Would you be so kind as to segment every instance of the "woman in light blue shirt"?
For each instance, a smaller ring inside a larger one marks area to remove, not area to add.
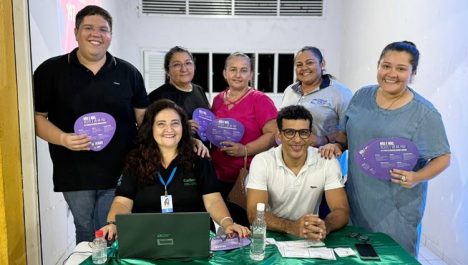
[[[427,181],[433,178],[447,168],[450,162],[450,149],[441,116],[432,104],[408,86],[416,73],[419,57],[419,52],[413,43],[406,41],[392,43],[386,46],[382,52],[378,63],[377,80],[378,84],[364,87],[357,91],[351,100],[340,127],[343,132],[341,141],[349,143],[349,166],[347,188],[351,213],[350,218],[353,225],[360,226],[373,231],[383,232],[390,235],[408,251],[417,257],[421,228],[421,222],[424,211],[427,192]],[[372,177],[361,168],[355,158],[355,154],[372,139],[398,137],[407,139],[416,145],[419,155],[416,164],[412,170],[390,169],[390,180],[383,180]],[[331,151],[338,155],[342,150],[344,146],[340,144],[327,145],[322,151],[325,156]]]

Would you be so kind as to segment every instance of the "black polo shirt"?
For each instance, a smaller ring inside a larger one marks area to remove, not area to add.
[[[181,166],[179,157],[175,158],[166,169],[162,169],[160,173],[164,181],[167,182],[173,169],[177,166],[177,170],[172,180],[167,187],[168,195],[172,195],[173,205],[174,212],[201,212],[206,211],[203,201],[203,195],[212,193],[219,192],[218,180],[213,166],[210,160],[196,156],[195,155],[192,170],[186,170]],[[155,181],[153,185],[144,185],[140,184],[135,176],[130,172],[125,172],[116,190],[116,196],[122,196],[133,200],[133,207],[132,212],[136,213],[153,212],[161,212],[161,201],[160,196],[164,195],[164,186],[160,181],[156,172],[154,173]]]
[[[49,144],[49,148],[53,164],[54,191],[69,191],[112,188],[121,174],[124,158],[131,147],[137,131],[134,108],[146,108],[149,103],[142,76],[137,69],[126,61],[113,57],[110,53],[106,53],[106,62],[96,75],[79,62],[77,56],[77,48],[72,53],[49,59],[40,65],[34,73],[34,80],[35,112],[47,112],[49,121],[62,130],[69,133],[73,132],[73,126],[77,118],[87,113],[94,112],[105,112],[113,116],[116,121],[116,131],[110,143],[102,150],[98,152],[90,151],[73,151],[61,146]]]

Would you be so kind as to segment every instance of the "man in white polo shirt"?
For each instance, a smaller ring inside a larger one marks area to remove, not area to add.
[[[315,240],[323,240],[327,234],[344,226],[348,223],[349,209],[348,203],[341,174],[340,165],[336,159],[326,159],[321,157],[316,148],[312,147],[315,137],[311,132],[312,122],[312,117],[309,111],[299,104],[282,108],[278,114],[277,123],[279,131],[278,136],[282,144],[277,147],[256,155],[252,162],[247,183],[247,208],[249,220],[253,222],[256,212],[256,204],[262,202],[269,206],[265,215],[267,229],[292,234],[304,238]],[[331,212],[322,220],[317,215],[323,192]]]

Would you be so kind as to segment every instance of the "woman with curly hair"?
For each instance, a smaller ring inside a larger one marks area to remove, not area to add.
[[[147,109],[138,135],[136,148],[129,153],[123,173],[116,190],[116,195],[107,218],[108,224],[102,228],[110,241],[117,234],[116,227],[114,223],[116,214],[153,212],[200,212],[207,211],[213,220],[221,226],[226,234],[238,233],[240,237],[248,236],[249,232],[247,228],[234,223],[219,192],[217,177],[213,166],[210,160],[195,155],[193,151],[193,141],[191,137],[188,120],[184,111],[172,101],[163,99],[155,102]]]

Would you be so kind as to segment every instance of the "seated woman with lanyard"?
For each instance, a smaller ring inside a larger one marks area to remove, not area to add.
[[[250,232],[248,228],[234,223],[219,192],[217,177],[213,166],[209,159],[197,156],[192,150],[193,145],[186,113],[172,101],[164,99],[155,102],[148,107],[138,134],[137,147],[130,152],[125,165],[123,174],[116,189],[116,194],[107,218],[107,225],[102,228],[108,240],[112,240],[117,233],[115,223],[115,215],[127,213],[158,212],[200,212],[207,211],[213,220],[221,226],[227,235],[236,233],[241,237],[246,237]]]

